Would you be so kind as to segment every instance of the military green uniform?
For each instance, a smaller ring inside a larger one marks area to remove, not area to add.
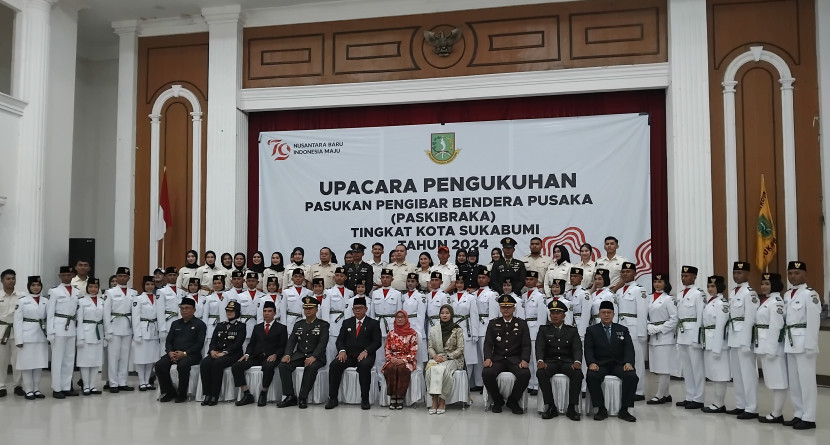
[[[514,258],[508,260],[504,258],[495,262],[491,274],[491,287],[501,293],[503,282],[510,281],[513,287],[513,292],[519,293],[524,286],[526,272],[525,263]]]
[[[286,344],[285,355],[291,359],[288,363],[282,362],[278,367],[282,385],[283,394],[291,398],[295,395],[292,374],[297,367],[305,367],[298,397],[300,401],[304,403],[312,389],[319,370],[326,365],[326,348],[329,337],[329,323],[320,319],[316,318],[311,322],[304,319],[295,321],[292,332]],[[304,307],[310,304],[319,305],[318,299],[306,296],[303,300]],[[315,361],[306,367],[304,361],[310,357],[314,357]]]
[[[367,293],[371,293],[371,285],[374,281],[374,272],[372,266],[364,261],[358,264],[351,263],[346,266],[345,271],[347,278],[345,285],[346,287],[356,293],[356,286],[359,280],[365,280],[368,286]]]

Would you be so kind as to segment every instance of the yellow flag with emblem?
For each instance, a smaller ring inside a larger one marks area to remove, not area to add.
[[[765,186],[764,176],[762,175],[761,179],[760,198],[759,213],[756,225],[756,265],[762,272],[772,260],[777,251],[777,240],[775,226],[773,222],[769,200]]]

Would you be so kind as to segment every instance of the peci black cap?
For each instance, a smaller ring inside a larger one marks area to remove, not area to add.
[[[366,248],[366,246],[358,242],[357,242],[350,244],[350,249],[353,251],[364,252]]]
[[[362,297],[355,297],[352,304],[353,307],[358,305],[366,307],[367,306],[367,302],[366,298]]]
[[[270,308],[276,310],[276,306],[274,302],[275,301],[267,300],[263,303],[263,304],[262,308],[265,309]]]
[[[788,262],[788,270],[796,270],[807,271],[807,268],[806,263],[799,261],[792,261]]]
[[[335,269],[335,273],[338,274],[345,274],[345,268],[343,267],[336,267]]]
[[[527,270],[526,273],[526,278],[538,278],[539,275],[537,271],[531,270]]]
[[[394,275],[392,269],[388,268],[383,268],[381,271],[381,276],[385,276],[384,275],[388,276],[392,276]]]
[[[580,275],[580,276],[584,275],[584,272],[582,268],[574,267],[573,266],[570,270],[570,274],[573,275]]]
[[[73,273],[72,267],[70,266],[60,266],[59,271],[60,274],[69,273]]]
[[[194,307],[196,306],[196,302],[192,298],[186,297],[184,298],[183,298],[179,304],[180,306],[185,305]]]
[[[292,272],[292,276],[297,275],[304,275],[304,272],[302,268],[294,268]]]
[[[279,288],[279,281],[278,277],[272,276],[271,276],[267,278],[266,285],[273,283],[275,283]]]
[[[636,271],[636,266],[634,263],[628,262],[623,262],[621,268],[621,270],[631,270]]]
[[[442,279],[443,281],[443,276],[440,272],[435,271],[430,273],[430,279]]]
[[[606,301],[608,300],[604,301],[603,301],[600,303],[599,310],[608,309],[612,310],[613,311],[615,310],[614,305],[611,301]]]
[[[483,275],[489,277],[490,277],[490,270],[487,269],[486,266],[481,266],[478,268],[478,272],[477,275]]]
[[[129,275],[131,274],[130,269],[131,268],[122,266],[117,268],[116,275],[120,274],[124,274]]]
[[[224,282],[226,278],[226,276],[221,274],[220,274],[213,275],[212,280],[212,281],[216,281],[218,280]]]
[[[201,284],[200,281],[200,279],[196,277],[190,277],[188,281],[188,285],[193,284]]]
[[[312,281],[312,285],[324,285],[324,279],[322,278],[313,278]]]
[[[733,265],[733,271],[750,271],[750,265],[748,262],[740,261],[736,261]]]
[[[165,274],[173,274],[177,273],[177,268],[173,266],[170,266],[165,269]]]
[[[693,266],[684,266],[686,265],[682,266],[681,271],[683,273],[689,273],[695,275],[699,274],[698,273],[698,268]]]
[[[244,278],[244,274],[243,271],[237,270],[233,270],[231,273],[231,278]]]
[[[258,279],[258,274],[255,272],[247,272],[245,278],[248,279]]]
[[[419,277],[417,273],[408,273],[407,276],[406,280],[413,279],[417,281],[419,280]]]

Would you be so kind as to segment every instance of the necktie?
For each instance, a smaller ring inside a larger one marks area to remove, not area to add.
[[[295,287],[295,289],[298,295],[301,295],[302,291],[302,287]]]
[[[737,294],[740,288],[740,286],[736,287],[734,292],[736,293],[734,294]]]
[[[96,306],[98,305],[98,298],[96,297],[92,297],[93,305]]]
[[[607,339],[609,342],[610,344],[611,336],[611,328],[610,326],[606,326],[605,329],[605,331]]]
[[[362,324],[362,321],[358,321],[358,322],[356,330],[356,337],[360,335],[359,334]]]
[[[791,293],[791,298],[794,297],[795,293],[796,293],[797,289],[793,289]]]
[[[388,294],[389,290],[390,289],[383,289],[383,294],[385,299],[386,298]]]
[[[483,290],[484,289],[479,289],[477,292],[477,296],[481,296],[480,295]]]
[[[171,287],[174,292],[174,293],[178,293],[177,292],[176,286],[171,286]]]
[[[686,288],[683,293],[684,298],[685,297],[689,290],[689,288]]]
[[[153,294],[147,294],[148,297],[152,305],[154,303],[154,299]]]
[[[266,335],[268,334],[270,327],[270,323],[266,323],[264,331]]]
[[[34,301],[35,299],[36,304],[38,304],[39,306],[40,298],[39,296],[33,296]]]
[[[338,289],[340,292],[342,297],[343,295],[344,297],[344,289],[346,288],[342,287],[339,287]]]
[[[457,300],[460,301],[463,295],[463,293],[462,292],[458,292],[457,295]]]
[[[124,295],[126,296],[127,294],[127,288],[125,287],[121,287],[121,289]]]
[[[655,292],[653,296],[653,301],[655,301],[659,298],[660,294],[661,293]]]
[[[627,293],[627,289],[629,288],[629,285],[626,285],[623,290],[625,294],[626,291]]]
[[[72,291],[70,290],[72,290],[72,286],[65,286],[67,293],[71,295]]]

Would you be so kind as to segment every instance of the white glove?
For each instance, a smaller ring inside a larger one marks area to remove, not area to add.
[[[103,346],[104,348],[108,347],[108,341],[106,338],[101,342],[103,342]]]
[[[54,343],[55,337],[55,335],[54,334],[51,334],[47,335],[47,341],[50,343]]]
[[[748,346],[742,346],[741,349],[742,352],[746,353],[750,353],[751,351],[750,347]]]
[[[79,337],[76,341],[76,346],[80,347],[84,345],[84,340],[80,338]]]
[[[657,333],[658,333],[658,331],[657,327],[651,324],[650,323],[647,327],[647,331],[649,335],[653,335]]]

